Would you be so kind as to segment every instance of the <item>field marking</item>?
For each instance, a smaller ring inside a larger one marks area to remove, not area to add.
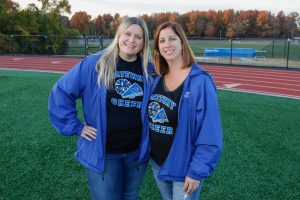
[[[21,66],[15,67],[17,66],[11,67],[4,67],[0,66],[0,68],[4,68],[7,69],[9,68],[14,69],[18,69],[23,70],[21,69],[28,70],[44,70],[49,71],[53,70],[54,71],[59,71],[57,70],[61,71],[66,72],[71,69],[70,67],[60,66],[49,66],[37,67],[33,67],[35,68],[28,66]]]
[[[237,78],[223,77],[225,76],[221,77],[223,76],[218,77],[218,76],[213,76],[214,78],[216,77],[216,81],[218,78],[219,80],[222,79],[226,79],[231,80],[235,82],[237,81],[248,82],[263,83],[274,84],[283,85],[294,86],[299,87],[300,90],[300,80],[298,84],[297,83],[295,84],[286,83],[278,82],[264,81],[252,79],[245,79]],[[276,80],[278,79],[274,79],[272,80]]]
[[[216,70],[213,69],[213,70],[205,68],[204,68],[206,71],[217,74],[228,74],[232,76],[245,76],[249,77],[251,75],[251,77],[255,76],[256,77],[266,78],[266,77],[270,78],[274,77],[278,78],[279,76],[283,78],[298,78],[300,81],[299,75],[300,77],[300,73],[287,74],[275,73],[265,73],[263,74],[257,73],[250,71],[240,71],[238,70],[232,71],[220,69]],[[247,76],[248,74],[249,76]]]
[[[254,94],[261,95],[276,97],[286,98],[291,99],[300,100],[300,97],[292,95],[280,94],[264,92],[255,91],[239,89],[231,89],[222,87],[218,87],[218,89],[227,91],[238,92]]]
[[[260,85],[252,84],[244,83],[240,85],[245,86],[252,86],[262,88],[268,88],[275,89],[286,90],[290,91],[299,92],[299,96],[300,94],[300,87],[299,90],[297,89],[284,88],[278,87],[268,86]],[[219,82],[223,82],[219,80],[214,81],[217,83]],[[225,83],[220,83],[223,84]],[[225,84],[227,84],[226,82]]]
[[[16,61],[23,60],[25,58],[15,58],[12,60]]]
[[[51,64],[56,64],[63,63],[61,61],[51,61]]]
[[[228,84],[223,84],[223,86],[225,86],[227,88],[233,88],[238,86],[242,84],[236,83],[230,83]]]
[[[19,71],[25,71],[34,72],[38,72],[45,73],[43,72],[50,73],[56,73],[63,74],[66,72],[60,71],[56,71],[50,70],[52,71],[46,70],[42,70],[28,69],[21,69],[7,68],[0,68],[0,70],[4,70]]]
[[[222,72],[215,72],[207,71],[214,77],[220,77],[237,78],[235,79],[241,78],[245,78],[248,80],[254,80],[252,79],[259,81],[268,81],[268,80],[273,82],[276,81],[281,82],[279,81],[287,82],[285,83],[290,82],[290,84],[296,83],[294,84],[300,84],[300,73],[299,75],[299,79],[298,77],[294,77],[284,76],[286,77],[275,76],[269,77],[271,76],[260,76],[245,74],[246,73],[237,75],[235,74],[230,74]]]
[[[201,65],[204,69],[208,69],[220,71],[224,71],[233,73],[237,72],[238,73],[251,72],[249,73],[261,74],[262,71],[265,74],[272,74],[279,75],[277,74],[286,75],[291,75],[300,74],[300,71],[293,70],[289,71],[281,69],[261,69],[253,67],[254,68],[246,67],[237,67],[219,66],[215,66]]]

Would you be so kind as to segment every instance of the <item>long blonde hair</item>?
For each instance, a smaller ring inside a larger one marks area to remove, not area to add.
[[[149,35],[148,30],[146,24],[142,19],[135,17],[131,17],[123,20],[119,26],[117,30],[116,34],[112,42],[107,48],[104,53],[98,61],[96,65],[96,69],[98,73],[98,85],[103,84],[107,89],[111,89],[113,88],[114,80],[116,69],[116,63],[117,65],[119,51],[118,42],[120,36],[130,25],[135,24],[139,25],[143,30],[144,42],[143,49],[138,53],[142,56],[143,60],[143,70],[146,76],[147,81],[148,79],[148,60],[150,56],[149,45]]]

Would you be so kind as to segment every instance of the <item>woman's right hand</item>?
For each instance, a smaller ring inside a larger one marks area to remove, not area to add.
[[[80,135],[82,137],[88,140],[88,141],[92,141],[92,140],[96,139],[97,133],[97,129],[94,128],[90,126],[86,125],[85,125]]]

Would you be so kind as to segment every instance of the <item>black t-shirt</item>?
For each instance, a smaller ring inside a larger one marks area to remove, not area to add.
[[[107,90],[107,133],[106,152],[111,153],[126,153],[138,149],[142,133],[141,108],[144,93],[143,92],[143,73],[141,61],[139,56],[135,61],[131,62],[126,61],[119,57],[118,59],[113,90]]]
[[[178,107],[183,87],[183,83],[179,86],[173,91],[168,91],[164,85],[164,79],[162,78],[158,84],[155,90],[151,96],[148,105],[148,110],[150,133],[150,141],[151,147],[150,156],[160,167],[167,157],[169,152],[172,145],[175,134],[178,121]]]

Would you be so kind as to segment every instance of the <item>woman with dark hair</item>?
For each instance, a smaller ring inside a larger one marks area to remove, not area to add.
[[[138,192],[147,167],[149,150],[148,133],[147,103],[150,96],[150,83],[153,79],[148,75],[152,72],[153,65],[148,61],[149,51],[149,44],[148,31],[145,22],[141,19],[133,17],[124,19],[119,26],[114,39],[108,48],[98,54],[87,57],[60,78],[54,86],[49,98],[49,115],[51,122],[57,131],[66,136],[78,135],[77,150],[74,157],[87,169],[88,182],[91,195],[93,200],[137,200]],[[76,102],[78,98],[82,99],[84,122],[79,121],[77,114]]]
[[[150,98],[148,105],[148,111],[150,131],[150,162],[157,185],[164,200],[174,199],[187,199],[192,200],[199,199],[201,186],[203,179],[211,175],[215,168],[220,156],[222,145],[222,135],[221,122],[216,91],[216,87],[211,76],[202,69],[195,61],[195,57],[189,45],[186,37],[182,29],[177,23],[169,22],[165,22],[158,27],[154,39],[154,53],[153,55],[155,70],[158,75],[154,81],[154,90]]]

